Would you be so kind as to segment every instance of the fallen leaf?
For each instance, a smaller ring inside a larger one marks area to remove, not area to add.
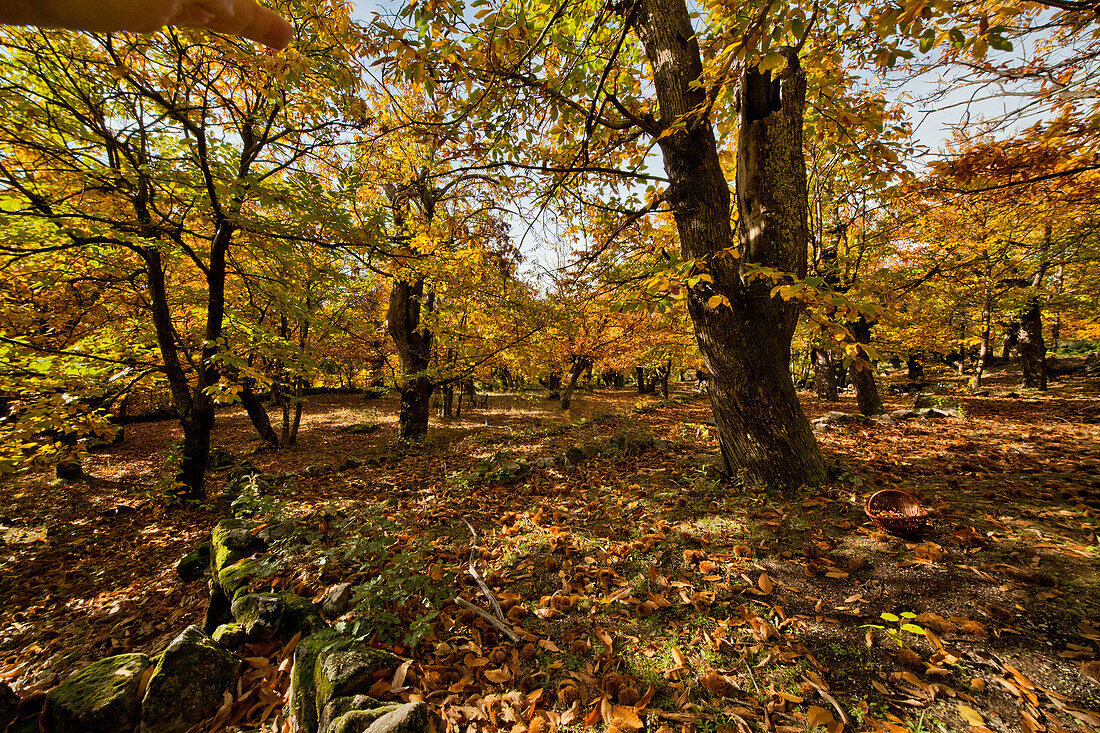
[[[983,717],[978,711],[961,703],[957,703],[957,709],[961,717],[966,721],[968,725],[975,726],[984,726],[985,724]]]

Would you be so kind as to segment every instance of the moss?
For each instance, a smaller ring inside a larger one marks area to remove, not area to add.
[[[212,635],[214,641],[226,647],[234,648],[244,643],[247,636],[243,627],[238,623],[233,623],[223,624],[216,629]]]
[[[137,689],[144,672],[153,662],[146,654],[135,653],[110,657],[91,664],[56,687],[48,693],[46,703],[46,719],[50,729],[56,733],[98,730],[127,730],[137,726],[139,710]]]
[[[246,590],[249,582],[252,578],[258,566],[258,561],[252,558],[245,558],[221,570],[217,576],[219,585],[228,598],[233,599],[237,596],[239,591]]]
[[[327,733],[362,733],[370,728],[373,723],[379,719],[400,709],[401,705],[389,705],[369,710],[358,710],[347,712],[335,719],[329,728]]]
[[[335,698],[324,705],[320,717],[319,731],[327,732],[333,729],[333,722],[350,712],[361,711],[375,711],[379,708],[384,706],[384,704],[366,695],[356,695]],[[376,717],[379,717],[387,711],[379,712]]]
[[[377,673],[386,669],[387,673],[395,669],[399,661],[394,655],[380,650],[370,649],[351,651],[328,649],[320,653],[315,664],[315,680],[317,708],[321,711],[331,699],[352,695],[368,693]]]
[[[224,691],[230,688],[239,666],[239,660],[209,638],[197,626],[190,626],[168,646],[158,662],[150,679],[142,706],[140,733],[183,733],[214,712],[222,702]]]
[[[281,636],[289,637],[301,631],[303,639],[327,627],[318,610],[310,600],[291,592],[286,592],[279,594],[285,604],[280,631]]]
[[[290,715],[300,730],[312,731],[317,729],[319,714],[316,695],[315,670],[318,656],[325,650],[346,650],[354,647],[354,641],[350,638],[326,635],[311,637],[300,642],[294,653],[294,662],[291,673],[291,686],[289,694]]]
[[[228,519],[220,521],[211,532],[211,568],[214,576],[218,577],[225,568],[232,566],[253,553],[254,548],[231,548],[232,541],[230,536],[241,531],[251,531],[253,523],[235,519]]]

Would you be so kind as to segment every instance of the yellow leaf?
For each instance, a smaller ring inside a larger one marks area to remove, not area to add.
[[[826,726],[832,723],[834,719],[832,713],[822,707],[816,706],[810,706],[807,711],[807,719],[812,725],[819,726]]]
[[[957,708],[960,715],[969,725],[976,726],[984,726],[984,720],[982,716],[979,712],[972,708],[958,702]]]
[[[770,578],[766,573],[762,573],[758,580],[758,585],[763,594],[767,595],[773,592],[774,586]]]

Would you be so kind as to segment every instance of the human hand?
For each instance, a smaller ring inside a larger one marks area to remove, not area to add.
[[[43,26],[97,32],[130,31],[149,33],[167,25],[203,29],[251,39],[274,49],[284,48],[291,41],[293,29],[285,19],[253,0],[0,0],[0,23]]]

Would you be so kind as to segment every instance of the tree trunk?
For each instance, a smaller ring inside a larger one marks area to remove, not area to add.
[[[561,397],[560,408],[562,411],[570,409],[571,398],[576,386],[577,382],[582,374],[591,367],[592,361],[588,356],[578,356],[573,358],[573,363],[569,374],[569,378]]]
[[[980,347],[979,355],[969,389],[973,393],[981,389],[984,370],[987,364],[990,348],[991,323],[992,317],[992,262],[986,253],[985,287],[983,294],[983,306],[981,326]]]
[[[650,63],[664,134],[658,138],[670,182],[665,197],[674,215],[684,258],[705,261],[714,288],[691,290],[687,301],[699,346],[711,376],[708,388],[727,471],[782,488],[819,483],[825,479],[824,459],[799,403],[789,371],[791,339],[798,315],[796,305],[770,298],[771,282],[743,280],[740,267],[751,263],[805,276],[808,233],[807,188],[802,142],[805,82],[796,54],[788,51],[789,67],[775,79],[755,67],[744,70],[737,168],[739,242],[732,233],[729,185],[720,166],[717,145],[709,118],[699,116],[708,103],[698,43],[685,0],[641,0],[635,24]],[[731,305],[708,308],[707,300],[715,294],[725,296]],[[740,258],[714,257],[739,245]]]
[[[921,381],[924,377],[924,368],[921,359],[919,355],[911,353],[907,355],[907,378],[911,381]]]
[[[860,348],[858,355],[869,363],[858,369],[854,363],[850,371],[852,383],[855,388],[857,403],[861,414],[868,416],[882,414],[885,410],[878,390],[873,367],[866,351]],[[848,325],[857,341],[862,344],[870,343],[870,325],[863,316],[858,320]]]
[[[637,386],[637,392],[640,394],[646,394],[645,379],[645,369],[641,366],[635,366],[635,375]]]
[[[1046,348],[1042,331],[1041,305],[1039,297],[1035,295],[1028,299],[1027,309],[1020,321],[1017,344],[1022,374],[1022,387],[1047,390]]]
[[[278,448],[280,444],[279,436],[272,427],[268,413],[249,385],[245,384],[242,388],[240,395],[241,403],[254,427],[262,440],[273,448]]]
[[[449,419],[453,418],[454,402],[454,388],[452,384],[448,384],[446,387],[442,388],[443,394],[443,414],[444,418]]]
[[[1017,348],[1019,352],[1022,375],[1022,387],[1047,390],[1046,346],[1044,341],[1042,323],[1042,303],[1039,292],[1049,264],[1048,258],[1052,229],[1049,223],[1045,225],[1044,239],[1040,251],[1040,260],[1031,284],[1032,293],[1028,299],[1026,309],[1020,320],[1018,333]]]
[[[387,314],[387,328],[394,341],[401,369],[401,374],[397,386],[401,396],[401,409],[399,415],[399,440],[418,442],[423,440],[427,434],[430,401],[435,385],[424,373],[430,365],[433,335],[429,328],[421,328],[420,319],[422,303],[429,313],[434,309],[434,293],[424,297],[424,278],[419,278],[413,282],[397,278],[393,282]]]
[[[671,369],[671,360],[658,370],[660,381],[662,398],[667,400],[669,396],[669,390],[668,386]]]
[[[815,389],[819,398],[831,402],[838,402],[838,393],[835,372],[833,366],[833,361],[828,351],[815,347],[812,351],[812,357],[814,372],[814,379]]]

